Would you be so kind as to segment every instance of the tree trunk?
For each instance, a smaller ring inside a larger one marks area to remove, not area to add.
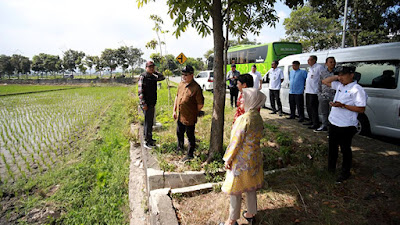
[[[211,130],[210,139],[209,155],[207,161],[207,163],[211,162],[215,155],[219,152],[223,152],[223,137],[224,119],[225,97],[225,82],[224,84],[225,77],[223,73],[223,57],[224,43],[223,32],[222,7],[221,0],[215,0],[212,4],[212,12],[213,28],[214,50],[214,63],[213,67],[214,73],[214,87],[213,110]]]

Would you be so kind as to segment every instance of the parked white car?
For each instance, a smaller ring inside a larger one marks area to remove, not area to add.
[[[211,92],[213,89],[214,74],[212,70],[206,70],[208,71],[203,71],[199,72],[195,78],[195,80],[200,86],[203,90],[204,91],[210,90]]]

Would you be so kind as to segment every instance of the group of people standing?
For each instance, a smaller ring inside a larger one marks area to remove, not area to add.
[[[342,169],[336,181],[341,182],[349,178],[352,159],[351,142],[356,130],[358,113],[364,113],[367,97],[363,89],[354,79],[355,67],[341,67],[335,68],[335,60],[332,56],[326,59],[326,68],[317,63],[317,56],[310,56],[308,62],[310,66],[308,74],[305,70],[300,70],[300,64],[297,60],[292,63],[293,70],[289,74],[290,86],[289,99],[291,112],[289,119],[295,119],[295,111],[297,107],[300,122],[304,122],[304,91],[306,95],[306,105],[308,114],[310,118],[309,128],[317,132],[329,130],[329,142],[328,171],[335,174],[339,145],[343,156]],[[241,75],[236,69],[236,65],[232,65],[227,77],[231,96],[231,107],[237,107],[231,132],[230,143],[225,152],[223,159],[225,163],[226,177],[221,190],[230,195],[229,218],[220,224],[230,225],[235,224],[240,217],[242,193],[246,193],[247,211],[243,211],[242,216],[251,224],[255,224],[257,209],[257,203],[256,190],[262,187],[264,179],[262,154],[260,144],[263,133],[263,122],[259,109],[264,106],[267,97],[261,92],[262,78],[254,64],[250,73]],[[195,138],[194,133],[198,115],[204,104],[204,99],[201,88],[193,78],[194,69],[190,66],[186,66],[182,71],[182,79],[178,87],[173,109],[173,117],[177,122],[178,151],[184,148],[184,133],[188,135],[189,143],[188,153],[183,161],[192,159],[195,147]],[[138,86],[140,104],[145,115],[144,132],[145,141],[147,145],[155,144],[151,134],[151,126],[153,122],[156,97],[156,82],[165,78],[159,73],[154,71],[154,63],[150,61],[146,63],[146,72],[140,75]],[[277,67],[280,62],[274,61],[271,68],[268,72],[272,113],[282,115],[282,106],[279,95],[281,84],[284,79],[282,70]],[[319,127],[318,109],[324,117]],[[276,101],[278,108],[274,108]]]

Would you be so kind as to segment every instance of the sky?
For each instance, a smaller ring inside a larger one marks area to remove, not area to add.
[[[145,48],[146,43],[157,37],[153,30],[154,22],[150,19],[150,15],[155,14],[161,17],[164,21],[162,29],[172,31],[163,37],[167,45],[163,52],[177,56],[182,52],[188,57],[203,58],[204,53],[213,47],[213,39],[211,35],[203,38],[193,28],[189,29],[178,38],[171,34],[174,30],[173,23],[168,14],[168,8],[164,0],[152,1],[139,9],[136,0],[4,0],[0,0],[0,53],[5,55],[20,54],[31,58],[39,53],[43,53],[62,56],[64,51],[71,49],[85,52],[88,55],[100,55],[105,48],[115,49],[126,45],[141,49],[144,53],[143,58],[147,61],[151,53],[156,51]],[[276,12],[280,19],[275,28],[264,27],[259,36],[249,35],[249,40],[257,39],[258,42],[265,43],[277,41],[285,37],[285,32],[282,24],[284,19],[290,15],[290,8],[279,2],[275,6]]]

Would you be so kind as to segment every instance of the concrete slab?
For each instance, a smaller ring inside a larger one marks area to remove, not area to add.
[[[151,224],[162,225],[178,225],[178,219],[177,219],[175,210],[173,206],[171,197],[169,195],[171,189],[170,188],[166,188],[164,189],[159,189],[150,191],[150,196],[149,200],[151,211]]]
[[[140,164],[141,149],[136,147],[132,141],[130,144],[130,162],[129,185],[129,195],[130,217],[130,225],[143,225],[148,224],[148,216],[146,212],[147,210],[147,196],[145,180],[146,181],[144,168],[140,168]]]

